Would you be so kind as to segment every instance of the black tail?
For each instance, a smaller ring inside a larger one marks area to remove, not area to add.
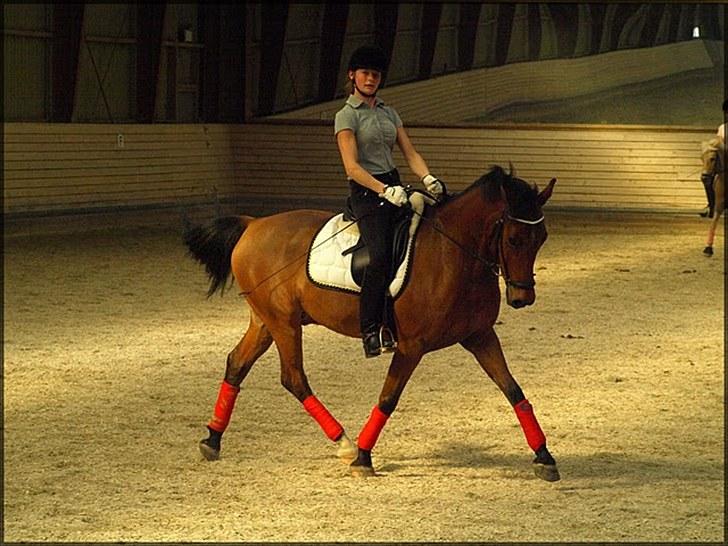
[[[226,282],[231,273],[231,255],[234,248],[247,226],[247,217],[233,216],[219,218],[206,226],[195,225],[185,222],[184,241],[191,256],[205,266],[210,282],[210,286],[207,294],[208,298],[218,290],[223,294],[226,287]]]

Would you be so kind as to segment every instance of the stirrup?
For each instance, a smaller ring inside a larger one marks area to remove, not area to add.
[[[391,330],[386,326],[382,326],[380,329],[379,335],[381,350],[382,353],[393,352],[397,349],[397,343],[393,335]]]

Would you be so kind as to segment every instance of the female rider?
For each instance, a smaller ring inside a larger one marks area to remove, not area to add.
[[[412,172],[421,180],[429,193],[438,198],[444,193],[444,187],[440,180],[430,174],[426,163],[413,146],[396,111],[376,96],[387,68],[387,57],[378,46],[363,46],[354,51],[347,66],[349,96],[344,106],[335,116],[335,134],[350,188],[351,207],[357,219],[361,235],[368,248],[370,260],[362,282],[360,298],[360,325],[365,355],[369,358],[394,349],[395,344],[391,337],[383,335],[382,321],[392,252],[393,224],[397,209],[409,202],[392,157],[393,146],[396,142]]]

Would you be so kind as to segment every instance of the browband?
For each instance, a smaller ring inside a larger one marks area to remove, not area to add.
[[[507,214],[508,219],[521,223],[531,225],[535,225],[540,223],[544,221],[544,216],[541,216],[539,219],[535,220],[528,220],[515,217],[514,217],[509,214]]]

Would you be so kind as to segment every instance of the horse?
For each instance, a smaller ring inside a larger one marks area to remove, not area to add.
[[[701,178],[709,180],[712,179],[713,189],[715,198],[713,216],[709,229],[703,254],[708,257],[713,256],[713,245],[715,234],[721,215],[725,208],[725,189],[726,155],[725,143],[722,138],[716,137],[703,144],[701,157],[703,165]]]
[[[333,215],[328,211],[299,209],[261,217],[225,216],[204,225],[185,222],[184,239],[190,256],[205,266],[210,282],[207,297],[236,283],[250,308],[250,322],[243,337],[228,355],[225,372],[212,417],[207,426],[209,436],[200,441],[199,449],[206,460],[217,460],[220,455],[222,435],[228,425],[241,384],[258,358],[275,342],[279,354],[282,386],[298,400],[338,449],[336,453],[354,477],[375,476],[371,455],[379,434],[395,408],[412,373],[424,355],[458,343],[471,353],[512,405],[528,444],[535,454],[533,465],[536,476],[547,481],[559,481],[560,476],[532,407],[509,370],[494,325],[499,313],[501,298],[499,278],[504,278],[507,305],[520,309],[535,302],[534,262],[547,236],[542,208],[551,196],[556,179],[552,179],[543,191],[505,170],[496,165],[463,191],[424,209],[414,248],[410,280],[393,303],[398,338],[378,400],[354,445],[339,422],[313,393],[303,368],[302,327],[314,323],[346,336],[359,337],[358,295],[318,287],[307,278],[305,266],[309,245],[318,229]]]

